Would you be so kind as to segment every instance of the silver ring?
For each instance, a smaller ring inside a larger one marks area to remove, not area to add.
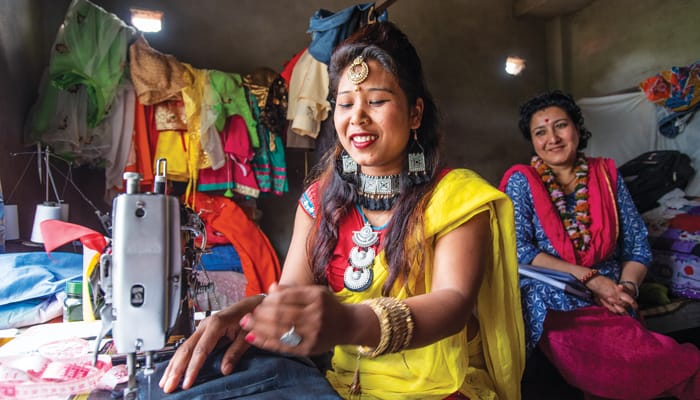
[[[303,340],[301,336],[295,332],[295,327],[293,324],[290,329],[282,335],[279,339],[280,343],[288,346],[293,347],[297,346]]]

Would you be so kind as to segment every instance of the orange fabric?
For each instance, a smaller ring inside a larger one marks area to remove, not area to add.
[[[151,147],[149,141],[149,135],[147,126],[146,113],[143,105],[136,97],[134,127],[132,141],[133,150],[135,154],[135,158],[134,163],[126,166],[125,171],[131,171],[140,173],[142,177],[141,185],[152,185],[154,178],[153,167],[154,163],[151,156]]]
[[[269,285],[279,281],[281,274],[281,268],[277,255],[268,238],[234,201],[222,196],[208,196],[199,192],[194,193],[196,207],[205,207],[212,211],[209,220],[213,229],[223,234],[233,245],[240,257],[243,272],[247,280],[246,297],[266,292]]]
[[[153,155],[155,151],[157,145],[159,133],[155,121],[155,107],[152,105],[144,105],[144,109],[146,125],[148,134],[149,146],[151,150],[151,155]]]
[[[227,206],[227,202],[223,201],[218,197],[210,197],[207,195],[202,194],[197,198],[195,210],[204,224],[206,235],[206,247],[209,248],[217,245],[232,244],[222,233],[214,229],[211,224],[212,220],[220,214],[222,208]],[[201,247],[202,238],[199,237],[195,239],[195,245]]]

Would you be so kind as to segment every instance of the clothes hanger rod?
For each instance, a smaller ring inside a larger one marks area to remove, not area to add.
[[[382,14],[387,8],[397,1],[398,0],[386,0],[385,2],[375,8],[375,15],[378,16]]]

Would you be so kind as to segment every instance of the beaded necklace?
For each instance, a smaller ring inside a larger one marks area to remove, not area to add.
[[[536,169],[549,193],[552,201],[557,209],[566,230],[573,243],[575,249],[579,251],[584,251],[590,247],[591,235],[589,228],[591,223],[588,199],[589,195],[588,190],[588,164],[584,155],[580,152],[574,165],[575,185],[574,194],[575,206],[572,212],[569,212],[566,207],[566,200],[564,192],[558,182],[552,170],[543,161],[539,156],[533,156],[531,160],[531,165]]]

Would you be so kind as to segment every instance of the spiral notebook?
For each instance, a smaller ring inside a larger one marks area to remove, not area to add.
[[[518,267],[519,274],[528,277],[538,280],[563,290],[568,293],[588,301],[591,299],[591,293],[589,289],[579,281],[576,277],[569,273],[535,266],[526,264],[519,264]]]

